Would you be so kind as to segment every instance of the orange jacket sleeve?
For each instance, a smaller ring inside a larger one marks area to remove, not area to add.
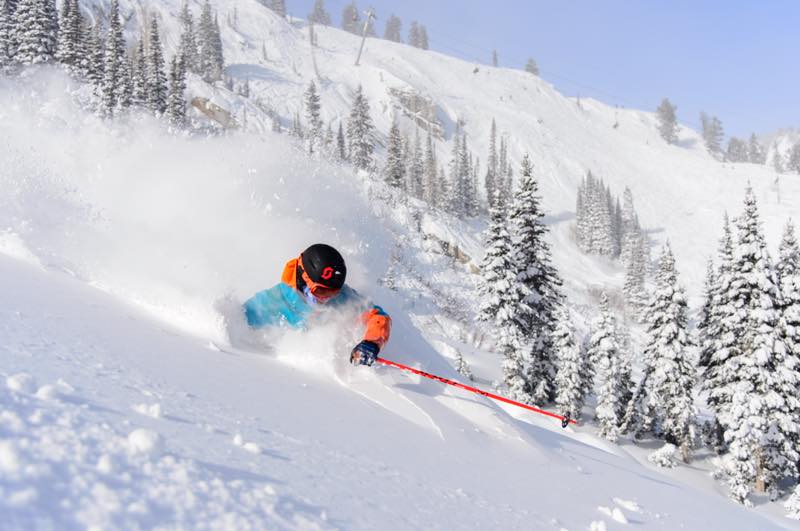
[[[367,327],[363,337],[364,341],[370,341],[376,343],[381,349],[388,342],[391,331],[391,318],[379,306],[374,306],[369,310],[365,311],[361,316],[362,323]]]

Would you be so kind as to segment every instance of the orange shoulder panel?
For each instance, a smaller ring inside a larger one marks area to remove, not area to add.
[[[286,284],[293,288],[297,289],[297,265],[299,261],[299,258],[295,258],[288,261],[285,266],[281,277],[281,281]]]

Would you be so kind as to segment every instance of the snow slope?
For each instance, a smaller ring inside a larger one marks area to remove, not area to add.
[[[664,528],[766,529],[789,524],[773,506],[747,512],[726,500],[718,483],[654,471],[620,447],[600,442],[584,430],[562,432],[546,419],[512,416],[488,401],[386,369],[354,370],[341,361],[352,340],[337,319],[309,334],[246,337],[266,354],[226,346],[225,323],[231,304],[275,282],[284,261],[314,241],[329,241],[346,253],[352,285],[381,303],[395,318],[395,330],[385,356],[451,377],[453,349],[463,350],[484,385],[497,376],[497,359],[474,350],[475,333],[455,321],[470,314],[474,276],[434,251],[436,244],[413,229],[413,206],[399,204],[380,184],[324,162],[309,160],[285,137],[268,134],[267,107],[289,121],[314,70],[304,27],[283,22],[255,1],[236,1],[239,28],[222,27],[230,74],[251,83],[252,100],[194,82],[190,88],[240,115],[246,104],[248,131],[211,139],[175,138],[143,115],[109,126],[80,110],[72,100],[83,89],[49,69],[29,71],[21,82],[0,79],[0,253],[0,325],[0,514],[17,527],[110,527],[427,528],[622,528],[626,522]],[[447,134],[437,147],[443,157],[453,125],[463,119],[475,153],[484,156],[492,116],[510,139],[515,161],[528,149],[535,160],[553,232],[554,253],[571,297],[591,318],[593,286],[622,284],[619,266],[579,254],[570,236],[577,183],[589,167],[619,191],[630,184],[640,215],[655,241],[671,238],[684,279],[697,296],[705,259],[715,245],[723,209],[736,213],[747,179],[757,188],[770,244],[800,197],[796,182],[782,179],[779,204],[768,169],[747,165],[720,165],[701,151],[696,133],[682,129],[680,146],[663,145],[647,112],[615,110],[595,101],[565,99],[542,81],[521,72],[474,65],[442,55],[370,39],[360,69],[351,66],[359,40],[335,29],[320,28],[317,56],[325,119],[346,115],[352,91],[361,82],[371,100],[376,125],[385,133],[396,107],[387,89],[412,87],[436,101]],[[477,261],[481,223],[463,224],[424,212],[424,232],[459,244]],[[128,30],[151,8],[161,13],[168,46],[176,44],[178,0],[123,5],[135,13]],[[380,285],[394,254],[401,263],[397,294]],[[222,22],[235,4],[217,2]]]

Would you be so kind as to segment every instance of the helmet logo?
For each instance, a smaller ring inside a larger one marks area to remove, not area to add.
[[[323,269],[321,276],[322,279],[327,280],[331,279],[333,275],[334,271],[332,267],[327,267]]]

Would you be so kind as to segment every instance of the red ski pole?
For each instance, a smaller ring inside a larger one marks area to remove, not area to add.
[[[568,424],[578,424],[575,420],[571,418],[569,412],[564,416],[559,415],[516,401],[473,387],[445,378],[416,369],[393,361],[382,358],[378,358],[376,361],[382,364],[398,368],[412,373],[421,376],[465,390],[495,400],[514,405],[518,407],[560,420],[563,428],[566,428]]]

